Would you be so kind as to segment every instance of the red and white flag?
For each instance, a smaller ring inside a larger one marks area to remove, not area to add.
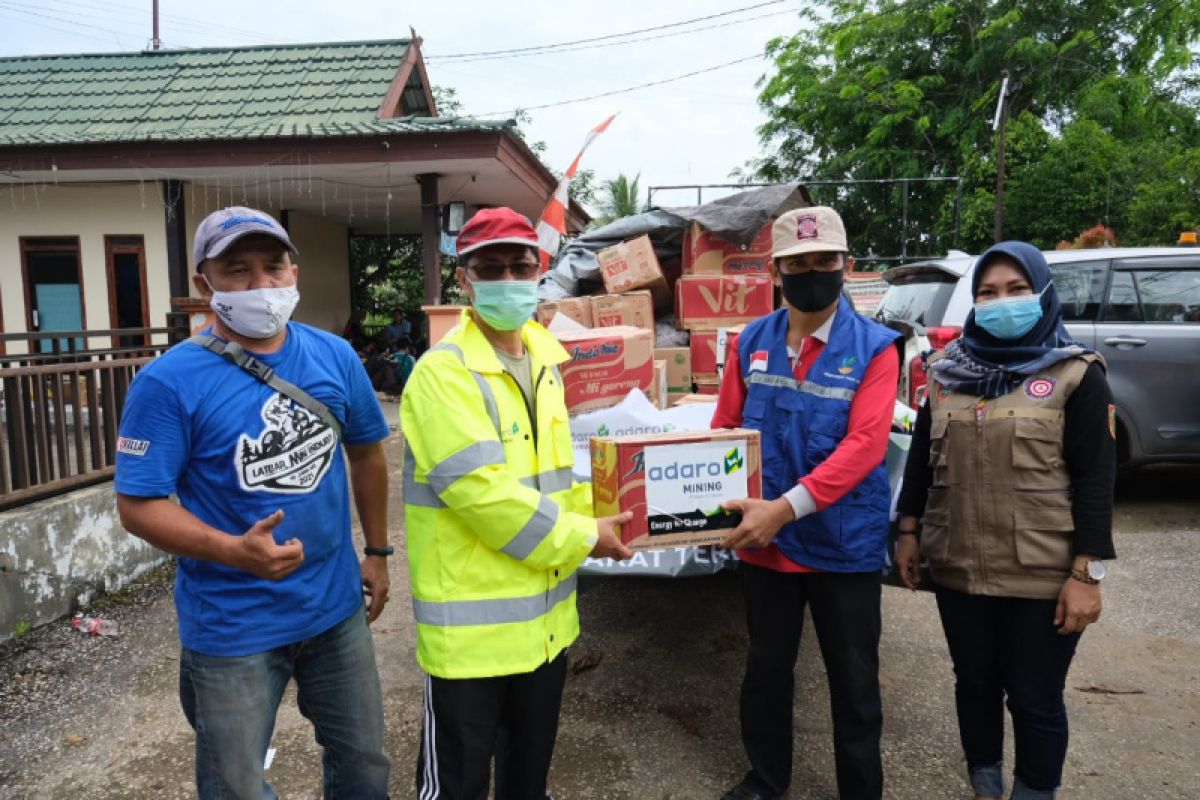
[[[577,172],[580,161],[583,155],[598,135],[604,132],[615,118],[614,114],[592,129],[587,135],[579,153],[568,169],[545,208],[536,227],[541,254],[542,272],[547,269],[551,259],[558,251],[562,236],[566,234],[566,213],[569,202],[569,186],[571,180]]]

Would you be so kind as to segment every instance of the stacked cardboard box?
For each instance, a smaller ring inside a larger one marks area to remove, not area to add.
[[[587,328],[592,328],[594,324],[592,298],[585,296],[576,298],[566,298],[558,300],[540,302],[537,307],[537,321],[544,326],[549,326],[554,316],[559,313],[563,314]],[[606,323],[598,323],[602,325]]]
[[[652,292],[648,290],[634,290],[620,294],[597,295],[590,298],[593,322],[596,327],[604,327],[624,325],[643,328],[650,331],[654,330],[654,313]]]
[[[692,224],[685,233],[683,251],[683,275],[711,275],[768,274],[772,249],[772,223],[768,224],[761,229],[751,244],[745,248],[723,239],[696,223]]]
[[[700,403],[707,403],[711,404],[716,402],[716,397],[710,394],[693,393],[685,395],[679,398],[672,403],[673,406],[678,406],[695,404]]]
[[[775,305],[775,290],[769,275],[772,242],[770,224],[761,229],[753,242],[746,248],[724,240],[695,223],[685,233],[683,253],[683,275],[676,284],[675,299],[676,325],[689,331],[692,374],[697,394],[714,395],[718,392],[721,369],[728,359],[726,352],[720,352],[719,330],[725,329],[728,334],[737,334],[747,323],[773,312]]]
[[[692,333],[690,347],[653,350],[655,335],[654,312],[670,306],[671,293],[649,238],[644,235],[597,252],[601,276],[608,294],[539,303],[538,320],[548,326],[555,314],[564,314],[592,330],[559,336],[574,359],[563,369],[570,411],[576,413],[614,405],[635,387],[649,392],[652,403],[670,405],[691,392],[717,394],[720,366],[727,359],[718,357],[718,329],[739,330],[745,324],[768,314],[774,309],[774,288],[768,272],[771,246],[769,224],[747,249],[734,245],[695,224],[685,233],[682,266],[684,274],[676,281],[674,295],[675,325]],[[646,335],[638,339],[628,331],[639,329]],[[665,361],[662,372],[655,367],[654,360]]]
[[[568,411],[573,414],[609,407],[618,404],[634,387],[649,394],[654,378],[654,337],[652,332],[628,326],[617,326],[559,333],[557,337],[572,358],[560,366]]]
[[[619,294],[638,289],[646,289],[651,292],[656,308],[669,308],[671,300],[670,291],[648,235],[643,235],[623,243],[600,250],[597,254],[602,280],[607,291],[611,294]]]
[[[667,402],[668,406],[674,405],[676,400],[691,392],[693,383],[691,351],[689,347],[675,347],[671,348],[656,348],[654,358],[664,360],[666,364]]]
[[[667,361],[655,357],[654,362],[654,377],[648,397],[654,406],[660,409],[668,408],[667,377]]]

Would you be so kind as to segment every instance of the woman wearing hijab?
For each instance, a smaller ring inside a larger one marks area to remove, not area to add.
[[[1015,744],[1013,800],[1052,798],[1060,783],[1069,732],[1062,690],[1082,630],[1100,616],[1104,559],[1114,558],[1111,531],[1115,454],[1114,408],[1102,358],[1069,337],[1062,324],[1060,303],[1044,256],[1029,243],[1010,241],[995,245],[980,257],[973,278],[974,308],[967,318],[962,337],[928,358],[930,373],[927,400],[920,408],[898,505],[900,517],[896,561],[906,586],[917,587],[922,557],[927,560],[956,677],[956,708],[970,779],[977,800],[1004,796],[1003,743],[1005,698],[1012,718]]]

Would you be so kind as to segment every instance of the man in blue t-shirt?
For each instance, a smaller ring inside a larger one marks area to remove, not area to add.
[[[278,376],[324,405],[333,418],[195,343],[179,344],[143,369],[130,388],[121,423],[115,478],[121,522],[128,531],[179,557],[175,593],[181,643],[180,696],[185,715],[196,732],[196,781],[200,798],[276,796],[264,779],[264,763],[281,697],[291,678],[297,681],[299,710],[313,722],[323,753],[326,798],[386,798],[389,762],[384,752],[381,690],[368,623],[377,618],[388,598],[386,507],[388,478],[382,442],[390,432],[361,364],[347,341],[289,319],[298,299],[296,252],[286,231],[269,214],[237,206],[212,213],[199,226],[195,240],[196,288],[217,314],[209,335],[239,345]],[[367,546],[360,565],[352,545],[346,464]]]
[[[396,309],[393,313],[392,322],[385,326],[384,331],[384,335],[387,341],[394,344],[402,338],[409,338],[411,335],[411,324],[405,317],[403,310]]]

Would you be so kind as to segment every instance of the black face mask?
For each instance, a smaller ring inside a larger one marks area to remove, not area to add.
[[[837,300],[842,287],[844,274],[842,270],[830,271],[812,270],[801,274],[780,274],[782,285],[782,294],[790,305],[800,311],[811,312],[825,309]]]

